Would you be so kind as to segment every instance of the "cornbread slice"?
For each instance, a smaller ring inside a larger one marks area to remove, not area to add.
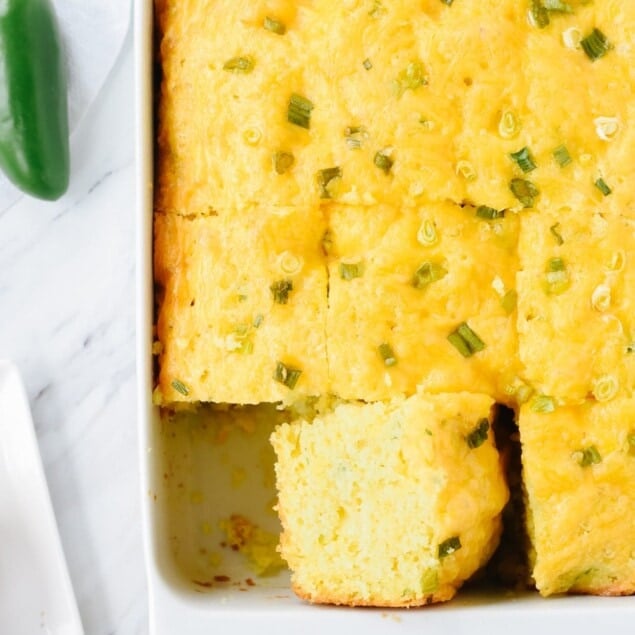
[[[602,176],[613,192],[606,199],[606,208],[617,214],[632,206],[635,195],[631,186],[635,173],[632,158],[634,132],[629,124],[634,114],[635,84],[633,80],[633,55],[632,44],[635,33],[635,5],[631,2],[614,2],[605,0],[591,3],[576,3],[572,12],[552,15],[551,24],[543,29],[529,29],[527,39],[526,72],[528,91],[528,104],[534,116],[523,118],[517,150],[524,144],[530,146],[537,168],[526,176],[539,186],[541,206],[546,209],[570,209],[574,213],[593,207],[605,199],[594,183]],[[597,28],[606,39],[611,55],[591,61],[579,42],[593,33]],[[561,166],[554,154],[554,150],[565,147],[571,161]],[[546,60],[558,60],[550,66]]]
[[[537,392],[567,403],[579,403],[590,397],[603,402],[618,395],[631,396],[635,383],[635,221],[596,209],[576,210],[564,215],[543,210],[522,213],[519,247],[520,271],[518,275],[518,308],[519,352],[524,368],[522,373]]]
[[[161,289],[157,328],[160,368],[157,397],[161,403],[206,401],[231,403],[288,402],[305,395],[319,395],[327,392],[327,368],[325,340],[327,281],[321,246],[325,223],[319,210],[288,210],[283,214],[269,208],[256,208],[236,219],[229,217],[186,217],[156,214],[155,219],[155,278]]]
[[[333,205],[329,210],[329,297],[327,331],[330,392],[346,399],[378,400],[414,393],[419,385],[428,392],[476,391],[492,395],[499,401],[508,402],[516,379],[515,282],[518,219],[514,213],[495,220],[482,220],[473,207],[439,203],[413,209],[398,209],[385,206],[369,209]],[[466,351],[462,341],[451,343],[452,335],[463,322],[483,342],[483,350]]]
[[[413,606],[452,599],[459,586],[487,561],[496,546],[500,532],[500,513],[509,495],[489,428],[488,418],[493,401],[487,396],[462,393],[431,396],[419,393],[405,400],[398,399],[385,403],[343,405],[310,423],[302,420],[277,427],[271,438],[277,457],[276,471],[279,494],[278,511],[282,522],[281,553],[291,568],[293,590],[302,598],[319,603],[385,606]]]
[[[530,535],[533,548],[533,575],[538,589],[542,595],[570,592],[610,595],[623,595],[635,592],[635,527],[632,514],[635,500],[632,484],[635,480],[635,399],[618,398],[610,402],[600,404],[590,401],[578,406],[561,407],[550,413],[536,413],[528,403],[521,408],[519,420]]]

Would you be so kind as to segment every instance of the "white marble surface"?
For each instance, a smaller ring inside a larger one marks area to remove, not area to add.
[[[134,107],[132,42],[129,34],[122,53],[99,97],[74,134],[72,149],[73,171],[70,189],[63,199],[52,204],[25,198],[0,215],[0,356],[14,359],[26,384],[57,520],[85,630],[89,635],[127,635],[147,632],[147,596],[142,553],[135,402],[134,191]]]

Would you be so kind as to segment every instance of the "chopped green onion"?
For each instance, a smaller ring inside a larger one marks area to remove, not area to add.
[[[257,314],[253,320],[253,324],[254,328],[259,328],[264,320],[264,316],[261,314]]]
[[[604,34],[599,29],[595,28],[590,34],[581,40],[580,45],[588,57],[593,62],[607,54],[611,47],[610,43]]]
[[[320,191],[320,197],[323,199],[331,199],[332,195],[329,189],[329,186],[333,180],[338,179],[342,177],[342,170],[339,166],[335,167],[319,170],[317,174],[317,180]]]
[[[294,155],[292,153],[283,151],[279,151],[274,153],[273,158],[273,162],[275,171],[279,174],[283,174],[287,172],[294,165],[295,161]]]
[[[628,451],[630,455],[635,455],[635,431],[631,431],[627,436],[627,441],[629,446],[629,450]]]
[[[375,166],[382,170],[385,174],[389,173],[395,161],[388,155],[386,150],[381,150],[376,153],[374,157],[374,162]]]
[[[439,544],[438,549],[438,558],[442,559],[452,554],[460,549],[462,545],[458,536],[456,536],[446,540]]]
[[[438,239],[435,222],[426,218],[422,223],[417,233],[417,239],[420,244],[424,246],[428,246],[432,245],[436,243]]]
[[[530,17],[533,24],[539,28],[544,28],[549,25],[550,21],[548,10],[542,4],[541,0],[532,0],[530,10]]]
[[[541,414],[546,414],[553,413],[556,408],[556,404],[554,398],[550,396],[542,394],[540,395],[536,395],[531,401],[530,408],[533,412]]]
[[[463,356],[467,358],[485,349],[486,345],[474,331],[464,322],[457,327],[453,332],[448,335],[447,339]]]
[[[566,265],[563,259],[559,257],[553,257],[548,260],[545,269],[545,285],[544,290],[549,295],[559,295],[568,289],[570,285],[570,277],[567,270]]]
[[[372,69],[373,67],[373,65],[370,59],[368,58],[367,58],[362,62],[363,66],[367,71]]]
[[[180,380],[178,379],[174,379],[171,383],[172,388],[184,396],[188,396],[189,394],[189,390],[187,386]]]
[[[594,184],[599,191],[606,197],[612,193],[612,190],[604,180],[604,179],[600,177],[596,180]]]
[[[612,400],[617,394],[619,390],[619,382],[613,375],[604,375],[594,380],[593,385],[592,393],[595,399],[599,402],[606,402]]]
[[[567,149],[563,144],[553,150],[553,157],[560,167],[565,167],[572,163],[572,159]]]
[[[355,263],[348,263],[340,262],[339,266],[339,270],[340,278],[344,280],[349,281],[362,276],[364,272],[364,266],[363,262]]]
[[[302,373],[301,369],[297,369],[278,361],[276,367],[273,377],[275,381],[283,384],[293,391]]]
[[[374,18],[377,18],[386,13],[386,9],[383,6],[382,2],[379,0],[374,0],[373,8],[369,11],[369,15]]]
[[[434,282],[440,280],[446,276],[448,272],[441,264],[432,262],[425,262],[418,268],[413,277],[412,284],[416,289],[424,289]]]
[[[438,574],[436,569],[425,569],[421,577],[421,591],[423,595],[428,595],[433,593],[437,591],[439,586]],[[447,4],[451,4],[452,0],[442,0]]]
[[[512,289],[507,291],[501,299],[501,305],[504,310],[507,314],[511,314],[515,309],[517,304],[517,300],[518,296],[516,290]]]
[[[573,11],[572,7],[567,3],[560,0],[542,0],[543,5],[548,11],[555,12],[568,13],[572,13]]]
[[[289,293],[293,290],[293,284],[292,280],[288,279],[284,279],[275,282],[269,287],[273,295],[274,302],[278,304],[288,304]]]
[[[457,162],[455,170],[457,174],[469,182],[477,180],[478,175],[473,165],[469,161],[465,160],[461,160]]]
[[[350,126],[345,129],[344,135],[346,139],[346,143],[349,149],[360,149],[365,141],[368,139],[368,130],[363,126]]]
[[[230,72],[241,74],[247,74],[252,72],[255,66],[255,62],[253,58],[249,56],[244,57],[236,57],[229,60],[223,65],[223,69]]]
[[[311,113],[314,108],[314,104],[308,99],[300,95],[293,93],[290,98],[287,114],[287,120],[293,124],[306,129],[310,128]]]
[[[452,5],[454,0],[441,0],[442,3],[448,5],[446,6],[450,6]]]
[[[588,467],[592,465],[598,464],[602,462],[602,458],[596,446],[594,444],[575,453],[580,455],[579,456],[578,462],[581,467]]]
[[[510,189],[513,195],[522,203],[525,208],[533,207],[535,200],[539,195],[539,190],[532,182],[524,179],[515,178],[510,181]]]
[[[421,61],[415,60],[417,61],[410,62],[405,69],[400,72],[394,83],[395,92],[398,98],[400,97],[408,90],[414,91],[420,87],[427,85],[428,81],[425,71],[425,67]]]
[[[560,246],[564,244],[564,240],[559,230],[560,226],[560,222],[556,223],[550,227],[550,231],[552,235],[553,235],[555,239],[557,244]]]
[[[282,35],[286,33],[286,25],[282,22],[274,18],[267,16],[264,20],[263,25],[265,29],[279,35]]]
[[[516,115],[513,111],[507,110],[502,112],[498,127],[498,131],[500,136],[505,139],[510,139],[516,137],[520,129],[520,124]]]
[[[528,147],[523,147],[522,149],[516,152],[510,154],[510,156],[514,161],[520,168],[524,173],[528,173],[532,171],[537,167],[534,160]]]
[[[476,217],[486,220],[494,220],[504,218],[505,214],[505,210],[498,210],[494,208],[484,205],[480,205],[476,210]]]
[[[397,359],[395,354],[390,344],[386,343],[382,343],[378,348],[379,353],[382,358],[386,367],[391,367],[397,364]]]
[[[631,354],[635,353],[635,342],[632,342],[626,346],[626,354]]]
[[[488,438],[488,433],[490,426],[488,418],[481,418],[478,422],[475,428],[467,435],[466,439],[469,449],[475,449],[481,446]]]
[[[548,272],[556,272],[565,271],[566,267],[563,259],[559,257],[553,257],[548,260],[546,270]]]

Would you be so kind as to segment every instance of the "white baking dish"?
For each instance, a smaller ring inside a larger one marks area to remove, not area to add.
[[[600,629],[610,632],[633,632],[635,621],[635,598],[566,597],[544,600],[535,595],[464,593],[447,605],[411,610],[354,609],[310,606],[297,600],[289,590],[287,573],[271,578],[256,578],[241,556],[219,546],[218,521],[235,511],[251,514],[257,522],[275,527],[276,519],[266,513],[266,492],[258,467],[266,441],[266,434],[238,435],[221,446],[213,442],[213,432],[188,423],[166,430],[151,404],[153,295],[151,255],[152,245],[153,129],[152,0],[137,0],[135,7],[138,190],[137,207],[138,335],[139,421],[144,533],[150,600],[150,630],[153,635],[207,635],[211,633],[312,633],[362,631],[369,635],[387,632],[412,633],[470,633],[486,631],[491,635],[507,633],[510,629],[517,634],[562,630],[580,635],[595,633]],[[218,572],[231,579],[209,587],[194,583],[199,573],[209,574],[211,564],[222,557]],[[238,473],[245,482],[239,489],[232,489],[231,480]],[[248,578],[257,580],[254,587],[244,581]],[[173,433],[177,435],[166,444],[166,437]]]

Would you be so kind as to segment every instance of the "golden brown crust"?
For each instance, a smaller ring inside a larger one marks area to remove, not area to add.
[[[363,600],[326,593],[308,593],[292,580],[292,590],[300,599],[314,604],[337,605],[341,606],[358,607],[401,608],[410,608],[421,607],[432,604],[445,602],[451,600],[455,595],[458,589],[451,587],[447,587],[431,595],[427,595],[406,601],[401,601],[387,600],[379,596],[372,596]]]

